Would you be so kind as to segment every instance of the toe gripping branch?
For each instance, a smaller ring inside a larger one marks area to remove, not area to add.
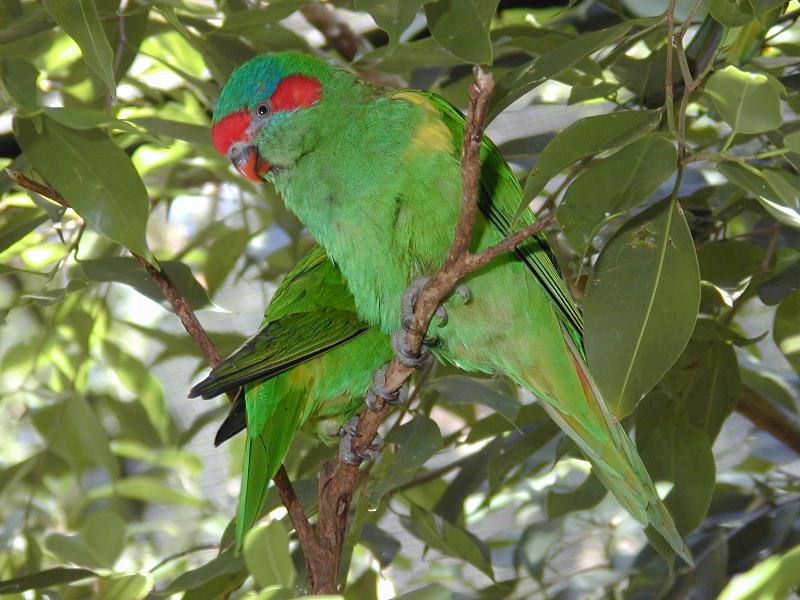
[[[384,441],[381,436],[377,433],[367,448],[361,451],[355,451],[353,448],[353,440],[357,433],[358,417],[357,415],[350,418],[340,430],[339,455],[342,462],[351,465],[358,465],[365,460],[376,460],[384,446]]]
[[[424,365],[430,357],[430,347],[437,345],[440,340],[436,337],[425,337],[419,353],[411,352],[407,339],[407,334],[413,323],[415,307],[420,294],[425,286],[430,280],[430,276],[423,276],[413,281],[402,295],[401,302],[401,320],[402,328],[392,335],[392,345],[399,362],[408,368],[418,368]],[[464,284],[457,286],[453,293],[460,297],[465,305],[471,300],[472,295],[470,289]],[[435,315],[439,320],[438,324],[441,328],[448,322],[448,314],[444,305],[439,305],[436,310]]]

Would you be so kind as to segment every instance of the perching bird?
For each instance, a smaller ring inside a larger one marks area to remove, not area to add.
[[[271,181],[289,209],[297,215],[343,273],[360,317],[389,335],[402,328],[401,297],[410,284],[441,266],[452,239],[460,204],[461,184],[459,156],[465,120],[460,112],[435,94],[414,90],[389,91],[369,86],[344,70],[294,51],[256,57],[233,71],[216,104],[212,130],[213,143],[247,179]],[[543,235],[536,236],[463,280],[472,293],[468,302],[453,294],[445,302],[448,320],[431,323],[429,334],[439,341],[431,350],[437,358],[471,372],[500,373],[534,393],[557,424],[576,442],[608,489],[643,526],[652,525],[684,560],[691,562],[690,554],[624,428],[610,413],[593,381],[582,351],[582,319],[561,278],[559,269]],[[506,237],[523,195],[518,182],[495,146],[486,137],[482,144],[481,213],[474,235],[472,250],[484,249]],[[518,220],[522,226],[534,222],[528,210]]]
[[[363,404],[363,398],[371,383],[373,372],[392,357],[392,350],[388,338],[376,328],[370,328],[356,316],[352,297],[340,275],[320,247],[316,247],[300,261],[279,286],[266,310],[260,331],[191,390],[190,397],[202,396],[207,398],[244,387],[244,401],[240,394],[214,440],[217,445],[247,427],[247,435],[236,526],[237,548],[241,548],[246,533],[256,521],[263,507],[269,482],[282,463],[298,430],[304,426],[326,443],[334,440],[341,427]]]

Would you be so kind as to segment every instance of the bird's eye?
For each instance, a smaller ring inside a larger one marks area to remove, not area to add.
[[[270,110],[269,105],[265,103],[260,103],[256,108],[256,114],[260,117],[265,117],[269,114]]]

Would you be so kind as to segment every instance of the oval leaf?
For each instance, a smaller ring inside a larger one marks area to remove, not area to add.
[[[296,575],[290,552],[289,537],[288,533],[280,521],[273,521],[268,524],[255,527],[249,531],[245,539],[243,552],[246,566],[260,587],[278,586],[291,589],[294,583]]]
[[[621,213],[637,206],[658,190],[659,186],[669,177],[676,168],[677,152],[672,142],[659,134],[650,134],[625,147],[604,160],[595,162],[570,185],[557,211],[558,219],[569,242],[579,255],[583,255],[598,227],[609,216]]]
[[[759,133],[776,129],[781,125],[780,98],[783,91],[782,85],[774,78],[764,73],[752,73],[743,71],[731,65],[713,73],[705,85],[705,90],[711,97],[715,107],[725,121],[738,133]]]
[[[478,64],[492,63],[492,48],[489,35],[489,28],[499,0],[463,0],[457,3],[450,0],[438,0],[425,6],[425,13],[431,34],[438,44],[459,58],[467,62]]]
[[[588,361],[597,382],[612,412],[620,419],[632,412],[639,400],[654,386],[680,355],[692,334],[700,299],[699,273],[693,241],[682,211],[674,200],[659,202],[628,221],[610,241],[599,256],[593,277],[587,288],[585,307],[586,328],[585,339]]]

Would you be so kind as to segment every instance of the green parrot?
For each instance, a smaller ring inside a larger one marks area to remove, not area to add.
[[[189,397],[212,397],[242,388],[214,440],[217,446],[246,427],[247,435],[236,525],[236,545],[240,550],[245,535],[255,522],[263,507],[269,482],[281,465],[298,430],[303,426],[327,444],[336,438],[343,423],[347,422],[341,454],[347,456],[349,439],[354,423],[348,422],[361,407],[375,371],[393,357],[389,338],[377,328],[367,326],[356,314],[353,300],[339,272],[318,245],[308,253],[286,277],[276,291],[266,310],[260,331],[211,372],[207,378],[192,388]],[[353,462],[372,457],[381,442],[376,439],[369,453],[349,458]]]
[[[285,204],[306,226],[340,270],[353,296],[358,316],[387,335],[398,333],[409,317],[407,297],[413,283],[439,269],[451,243],[459,209],[461,193],[460,149],[465,125],[465,116],[441,97],[426,91],[379,89],[324,61],[294,51],[255,57],[232,72],[218,100],[212,124],[212,140],[217,151],[227,156],[246,179],[272,182]],[[652,526],[686,562],[691,563],[691,554],[659,496],[627,432],[607,408],[586,365],[582,344],[582,319],[560,275],[558,266],[544,235],[536,236],[463,280],[472,294],[453,294],[444,302],[447,318],[433,321],[428,335],[437,342],[429,349],[438,360],[471,372],[500,373],[537,395],[546,411],[590,461],[597,476],[639,523]],[[480,213],[474,234],[472,251],[482,250],[508,236],[523,193],[511,170],[492,142],[484,137],[481,154]],[[398,356],[412,362],[400,334],[395,345]],[[522,226],[533,222],[535,216],[529,210],[515,220]]]

